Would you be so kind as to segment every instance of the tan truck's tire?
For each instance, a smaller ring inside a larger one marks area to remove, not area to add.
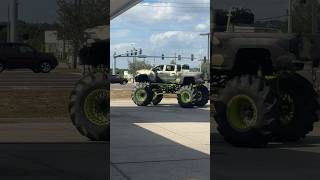
[[[235,146],[258,147],[265,146],[268,142],[268,136],[272,131],[273,124],[275,120],[276,101],[268,87],[265,87],[262,80],[258,78],[250,76],[243,76],[239,77],[236,77],[228,82],[225,89],[222,90],[218,98],[214,103],[215,111],[212,115],[218,126],[217,129],[227,142]]]
[[[177,94],[177,99],[180,106],[184,108],[193,108],[194,103],[195,99],[194,100],[195,94],[195,90],[192,85],[185,85],[180,88]]]
[[[71,119],[74,125],[82,135],[87,137],[92,140],[97,141],[106,141],[110,140],[110,128],[109,105],[109,88],[110,86],[108,80],[107,75],[103,73],[94,73],[96,74],[91,74],[84,77],[77,83],[71,94],[70,99],[69,111],[70,113]]]
[[[146,106],[150,104],[152,102],[153,98],[153,92],[151,86],[147,83],[137,83],[134,87],[132,91],[132,95],[131,96],[134,103],[138,106]]]
[[[318,121],[317,112],[319,110],[318,95],[314,90],[312,84],[308,82],[305,78],[297,74],[286,77],[288,78],[280,78],[278,82],[279,86],[280,96],[278,102],[278,106],[280,109],[280,114],[278,118],[278,126],[272,134],[271,140],[279,142],[295,142],[305,138],[306,134],[307,134],[313,130],[313,124]]]
[[[195,89],[195,103],[194,101],[195,106],[202,107],[203,107],[208,103],[209,99],[209,91],[207,87],[203,85],[199,85],[201,86],[196,86]]]

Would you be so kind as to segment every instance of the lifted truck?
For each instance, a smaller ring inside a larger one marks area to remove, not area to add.
[[[156,105],[160,103],[163,98],[163,94],[177,94],[177,99],[180,106],[186,108],[190,108],[196,106],[201,107],[205,106],[208,102],[209,98],[209,92],[207,88],[204,84],[203,75],[199,72],[190,72],[188,65],[161,65],[148,70],[143,70],[137,71],[137,74],[135,78],[136,83],[133,89],[132,94],[132,99],[135,104],[139,106],[146,106],[150,104]]]
[[[215,120],[217,124],[217,129],[227,142],[237,146],[245,146],[258,147],[265,146],[269,141],[284,142],[295,142],[305,137],[309,132],[313,130],[313,124],[319,119],[318,117],[320,108],[319,103],[319,96],[314,87],[314,82],[307,77],[316,77],[315,68],[319,66],[320,55],[319,51],[320,47],[320,38],[319,34],[301,33],[297,34],[291,33],[256,33],[217,32],[213,34],[211,42],[213,49],[211,60],[211,86],[212,90],[216,89],[216,95],[211,98],[213,102],[211,107],[213,112],[211,120]],[[312,73],[302,76],[302,71],[307,62],[312,62]]]

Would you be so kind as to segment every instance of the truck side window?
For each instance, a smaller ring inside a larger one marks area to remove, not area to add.
[[[177,71],[180,72],[181,70],[181,65],[177,65]]]
[[[174,71],[174,69],[175,67],[171,65],[167,65],[166,67],[166,71]]]

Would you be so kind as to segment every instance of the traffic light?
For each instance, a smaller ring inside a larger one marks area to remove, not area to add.
[[[133,56],[133,50],[131,50],[131,56]]]
[[[140,48],[139,50],[139,54],[142,55],[142,49]]]
[[[138,50],[135,49],[135,53],[134,51],[136,57],[138,54]]]
[[[161,58],[162,58],[163,61],[165,58],[165,57],[163,53]]]
[[[191,61],[194,61],[194,54],[191,54]]]
[[[127,51],[126,55],[128,58],[129,54],[129,51]]]
[[[182,59],[181,55],[178,55],[178,60],[180,61]]]

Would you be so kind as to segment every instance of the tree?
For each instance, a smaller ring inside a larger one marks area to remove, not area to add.
[[[129,62],[129,67],[128,69],[130,74],[131,74],[135,75],[136,71],[143,69],[151,69],[153,66],[152,65],[147,63],[144,61],[139,61],[135,60],[137,61]]]
[[[317,14],[319,14],[320,6],[318,2],[313,2],[317,0],[313,0],[305,1],[305,3],[301,3],[301,1],[300,0],[296,0],[293,4],[293,14],[292,12],[293,20],[293,32],[305,34],[311,34],[312,30],[312,13],[313,5],[317,3],[317,7],[315,7],[317,12]]]
[[[86,29],[101,25],[109,24],[109,0],[71,0],[73,1],[67,0],[56,0],[59,7],[58,11],[60,28],[60,35],[61,33],[64,40],[71,40],[73,47],[73,67],[76,68],[77,62],[77,58],[79,51],[81,47],[86,41],[85,36],[85,31]]]
[[[176,59],[175,61],[174,59],[170,61],[170,64],[174,64],[175,66],[176,62]]]
[[[204,77],[205,80],[209,80],[210,74],[210,62],[206,60],[204,60],[203,62],[202,60],[201,67],[201,72],[203,73]]]

